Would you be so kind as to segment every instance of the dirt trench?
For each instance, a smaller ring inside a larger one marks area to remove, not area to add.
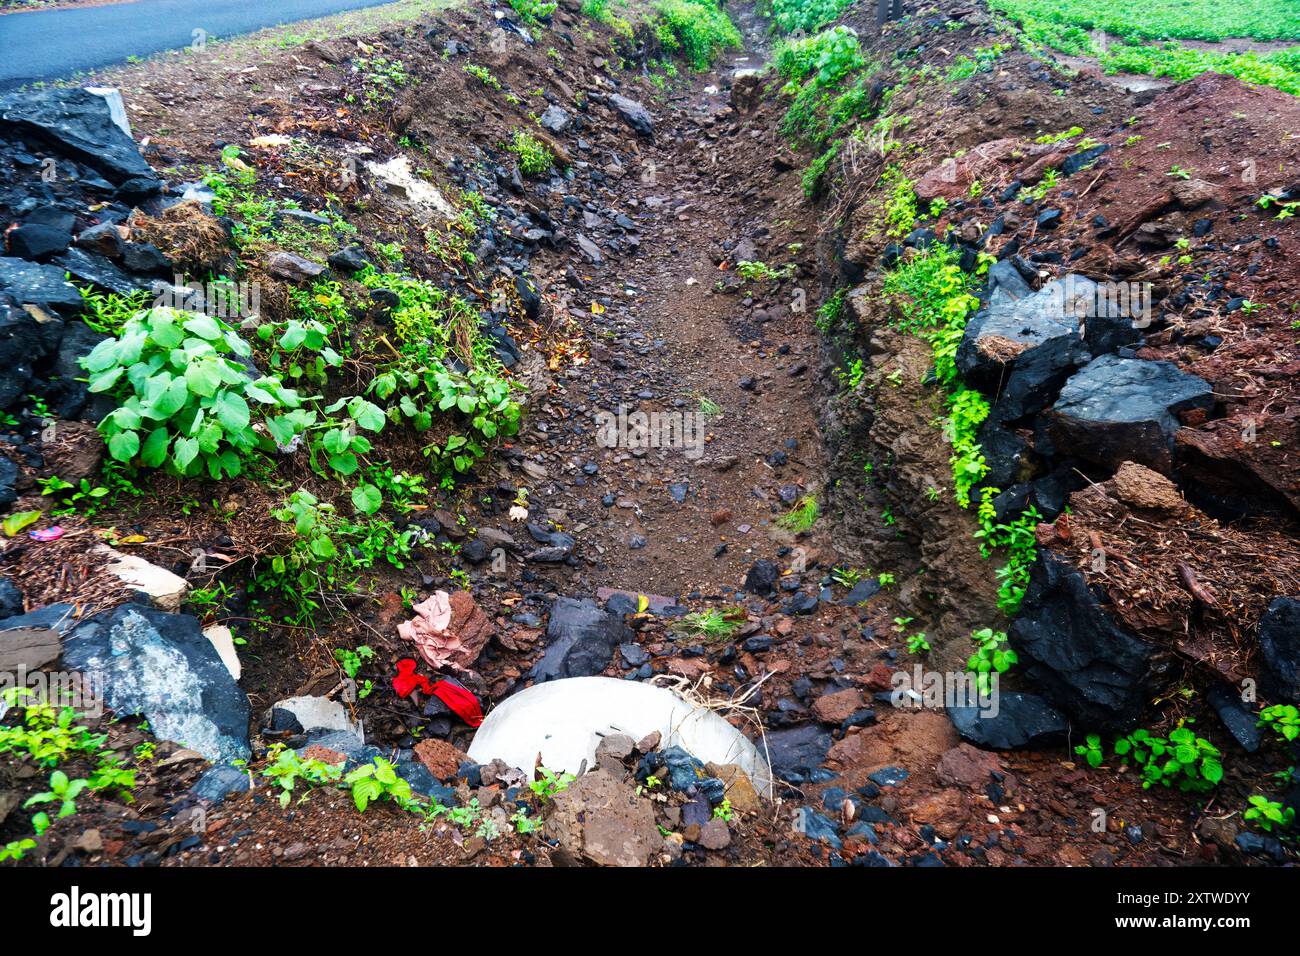
[[[818,425],[819,392],[815,379],[819,342],[810,320],[818,295],[810,264],[813,224],[787,183],[757,177],[763,166],[734,166],[729,142],[716,131],[738,120],[729,92],[733,71],[761,65],[765,40],[762,27],[745,8],[746,51],[735,53],[657,110],[654,143],[641,148],[640,166],[621,178],[619,200],[652,214],[636,260],[590,265],[590,286],[569,309],[579,316],[591,346],[590,364],[559,377],[532,412],[521,450],[529,457],[562,457],[567,472],[597,469],[580,493],[546,485],[532,500],[573,529],[599,557],[575,582],[584,590],[608,587],[677,596],[738,586],[754,558],[795,541],[774,522],[801,498],[819,491],[825,469]],[[623,413],[685,417],[687,442],[678,442],[664,429],[664,447],[634,448],[621,438],[612,448],[602,446],[596,415],[616,416]],[[736,262],[796,263],[798,274],[788,281],[736,280]],[[752,141],[763,150],[770,132],[755,128]],[[790,254],[791,243],[803,246],[801,256]]]

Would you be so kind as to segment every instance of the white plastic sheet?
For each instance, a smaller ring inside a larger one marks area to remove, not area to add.
[[[468,754],[475,762],[486,763],[497,758],[530,773],[540,753],[542,765],[553,771],[577,773],[585,759],[589,769],[595,766],[595,749],[603,737],[623,733],[637,741],[657,730],[662,736],[661,747],[679,746],[703,762],[738,765],[745,771],[760,794],[771,797],[772,785],[770,769],[755,745],[716,712],[694,706],[664,687],[605,677],[582,677],[552,681],[534,686],[506,699],[487,716],[471,743]]]

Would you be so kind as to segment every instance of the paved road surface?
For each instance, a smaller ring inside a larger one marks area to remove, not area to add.
[[[191,46],[196,28],[205,31],[207,36],[224,38],[268,27],[378,5],[389,0],[137,0],[127,3],[0,15],[0,90],[36,80],[52,80],[126,61],[130,55],[143,56],[165,50]]]

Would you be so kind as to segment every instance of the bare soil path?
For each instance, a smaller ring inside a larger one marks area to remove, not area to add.
[[[811,315],[818,292],[804,270],[783,281],[739,279],[735,263],[760,260],[777,270],[811,254],[811,229],[785,213],[782,200],[799,204],[774,175],[760,181],[736,166],[736,152],[766,168],[765,145],[753,137],[729,102],[733,71],[758,66],[764,56],[762,26],[751,17],[743,20],[748,47],[721,61],[716,71],[696,77],[689,89],[655,105],[655,140],[619,178],[614,201],[644,229],[639,257],[592,266],[589,287],[577,291],[569,304],[591,339],[591,362],[559,384],[534,413],[524,449],[532,456],[560,457],[563,472],[584,479],[561,488],[554,481],[534,502],[577,533],[594,562],[579,583],[675,595],[716,594],[721,585],[738,585],[750,563],[794,542],[774,521],[806,494],[815,494],[822,466],[813,376],[817,350]],[[629,415],[658,413],[666,447],[630,448],[636,437],[608,448],[596,429],[600,412],[616,420]],[[669,441],[667,422],[684,425],[684,442]]]

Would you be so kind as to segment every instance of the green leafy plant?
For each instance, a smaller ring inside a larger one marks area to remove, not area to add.
[[[54,818],[61,819],[76,813],[75,800],[89,784],[89,780],[81,779],[72,780],[61,770],[54,770],[49,779],[50,790],[30,797],[23,804],[25,809],[37,805],[52,803],[58,803],[58,810]],[[33,825],[38,836],[49,826],[51,821],[47,813],[41,812],[33,816]]]
[[[1253,795],[1249,797],[1249,806],[1243,813],[1243,819],[1270,833],[1276,829],[1291,829],[1295,820],[1295,809],[1261,795]]]
[[[780,269],[775,269],[760,261],[739,260],[736,264],[736,273],[746,280],[756,280],[777,281],[788,277],[793,274],[795,268],[794,264],[790,264]]]
[[[336,648],[333,653],[334,659],[338,661],[343,671],[348,678],[355,679],[365,662],[371,660],[376,656],[373,649],[365,644],[353,650],[344,648]]]
[[[412,792],[409,783],[398,775],[393,763],[381,757],[375,757],[371,763],[360,765],[348,773],[343,782],[350,787],[357,811],[364,813],[370,803],[382,800],[390,801],[404,807],[412,801]]]
[[[268,761],[260,773],[280,789],[279,802],[283,808],[289,804],[299,783],[305,784],[309,787],[335,784],[342,778],[343,764],[332,764],[313,758],[303,758],[295,751],[280,744],[274,744],[268,751]]]
[[[252,378],[246,368],[234,359],[251,355],[250,346],[222,321],[203,314],[187,314],[168,308],[155,308],[127,320],[119,337],[100,342],[81,362],[90,374],[89,391],[114,395],[119,404],[99,425],[113,460],[153,468],[163,467],[176,475],[191,477],[205,470],[212,478],[239,475],[246,455],[288,445],[310,419],[301,409],[298,394],[271,377]]]
[[[27,851],[37,847],[35,840],[28,838],[10,842],[0,848],[0,862],[21,860]]]
[[[576,779],[575,775],[568,773],[557,774],[553,771],[543,766],[535,770],[536,778],[528,784],[530,789],[536,796],[545,801],[549,801],[558,793],[566,789]]]
[[[1284,741],[1289,742],[1296,741],[1300,736],[1300,709],[1293,705],[1282,704],[1268,706],[1262,710],[1259,717],[1258,726],[1267,727],[1272,730]]]
[[[1085,743],[1074,747],[1075,753],[1084,757],[1089,766],[1096,768],[1101,766],[1105,758],[1100,735],[1094,734],[1088,734],[1085,739]]]
[[[1167,787],[1176,786],[1183,791],[1204,791],[1212,789],[1221,781],[1223,774],[1220,751],[1207,740],[1196,736],[1191,729],[1181,724],[1165,738],[1158,737],[1142,728],[1116,740],[1113,751],[1123,762],[1136,764],[1141,770],[1144,789],[1157,784]]]
[[[989,628],[982,628],[971,633],[971,640],[976,644],[976,652],[968,659],[967,668],[977,674],[977,685],[981,695],[988,695],[991,690],[991,675],[1004,673],[1019,661],[1015,651],[1009,647],[1007,633]]]
[[[549,18],[558,7],[558,3],[553,0],[510,0],[510,5],[526,23],[535,24],[541,20]]]
[[[555,163],[555,155],[548,146],[529,132],[522,130],[515,130],[507,149],[517,157],[520,172],[526,176],[539,176],[547,172]]]

